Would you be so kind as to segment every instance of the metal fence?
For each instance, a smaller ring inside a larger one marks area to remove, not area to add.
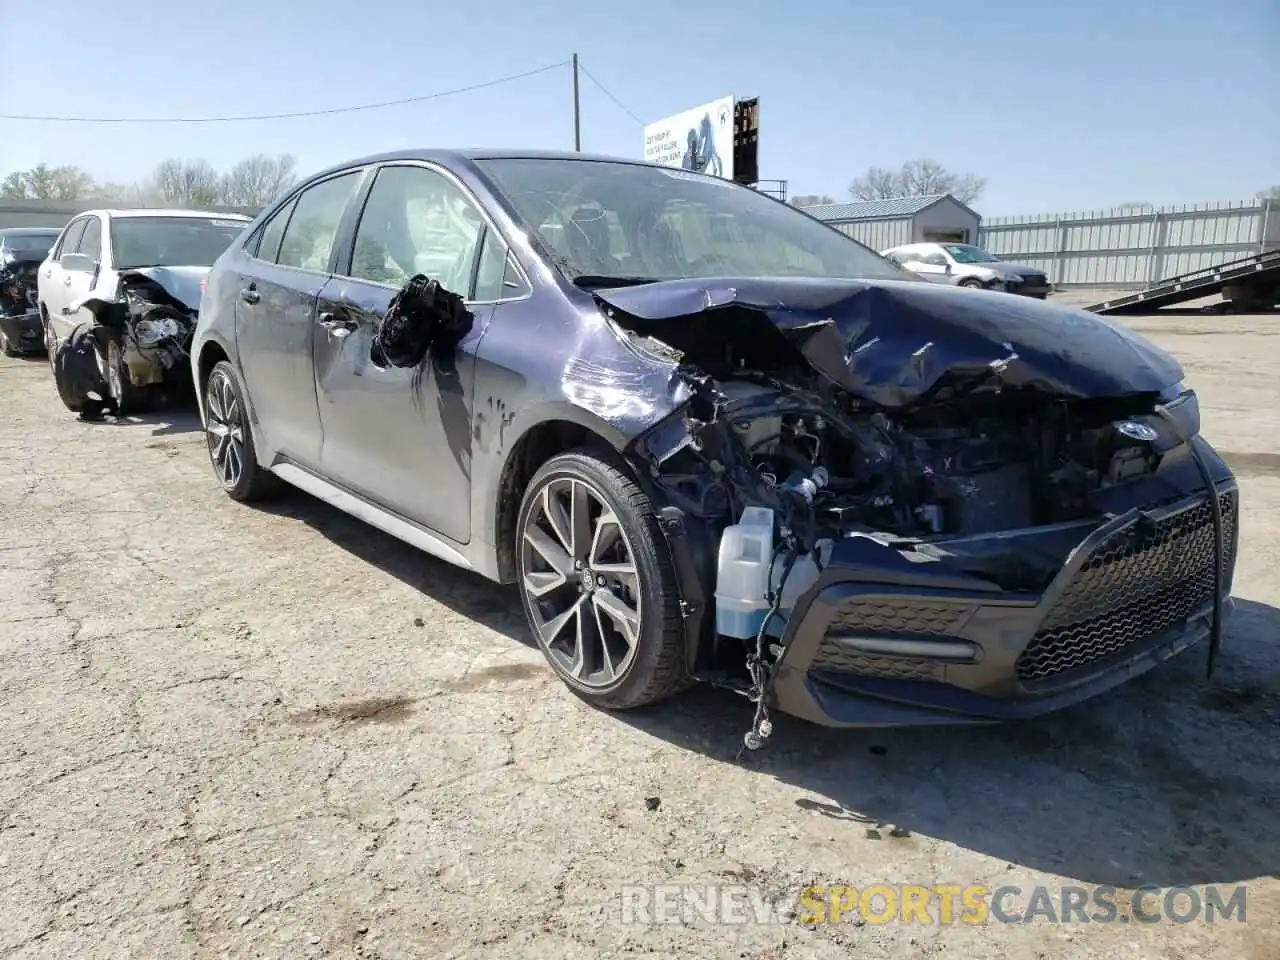
[[[1110,287],[1141,289],[1165,278],[1217,265],[1280,247],[1280,200],[1256,200],[1193,204],[1155,208],[1117,208],[1097,211],[983,218],[979,244],[1003,258],[1045,270],[1053,285]]]

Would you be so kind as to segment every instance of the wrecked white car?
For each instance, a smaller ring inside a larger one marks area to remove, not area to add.
[[[240,215],[182,211],[90,211],[74,219],[65,229],[38,273],[39,308],[54,378],[60,397],[68,408],[90,418],[109,412],[119,416],[142,409],[162,390],[189,388],[188,350],[200,304],[204,281],[213,262],[245,228],[248,219]]]

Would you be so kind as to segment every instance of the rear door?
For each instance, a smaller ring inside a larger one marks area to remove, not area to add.
[[[523,296],[523,278],[511,279],[508,248],[477,202],[452,175],[429,164],[394,163],[378,169],[333,280],[320,296],[320,322],[315,341],[315,373],[323,431],[322,468],[326,476],[397,514],[464,544],[470,539],[471,424],[476,350],[499,301]],[[435,343],[422,363],[412,370],[385,366],[371,352],[372,343],[390,303],[409,278],[422,273],[466,299],[470,326],[458,344]]]
[[[348,171],[311,184],[276,212],[248,242],[238,260],[239,287],[236,303],[236,334],[240,364],[255,415],[271,450],[315,471],[320,465],[321,427],[317,406],[312,356],[317,302],[321,290],[329,280],[335,238],[347,208],[364,175],[364,168]]]
[[[49,329],[54,340],[59,343],[65,339],[73,324],[72,320],[61,313],[70,301],[70,286],[72,281],[63,268],[60,261],[64,255],[77,252],[89,218],[83,217],[72,220],[65,229],[60,242],[43,266],[38,283],[41,300],[45,307],[49,321]]]

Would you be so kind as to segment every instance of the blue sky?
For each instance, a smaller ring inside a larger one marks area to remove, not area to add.
[[[584,66],[636,115],[648,122],[724,95],[761,97],[761,177],[787,179],[792,193],[824,193],[846,200],[848,181],[871,165],[893,166],[924,155],[988,178],[988,189],[975,206],[986,215],[1092,208],[1124,202],[1180,203],[1245,197],[1280,180],[1280,56],[1280,5],[1274,0],[1071,0],[940,4],[813,0],[784,4],[745,0],[532,3],[516,0],[426,5],[373,0],[151,2],[64,0],[54,7],[9,3],[3,16],[2,60],[21,59],[18,81],[0,83],[0,112],[108,116],[195,116],[298,111],[414,96],[491,80],[580,55]],[[250,152],[293,152],[305,172],[363,154],[407,145],[572,148],[571,77],[567,67],[501,86],[413,105],[309,119],[199,125],[94,125],[0,120],[0,174],[39,163],[78,164],[102,180],[134,181],[165,156],[202,157],[223,168]],[[583,149],[639,157],[642,127],[583,77]]]

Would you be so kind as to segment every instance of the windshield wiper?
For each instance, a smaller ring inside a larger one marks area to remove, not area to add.
[[[589,275],[584,274],[575,277],[572,282],[577,286],[586,289],[605,287],[621,287],[648,284],[658,282],[655,278],[634,276]]]

